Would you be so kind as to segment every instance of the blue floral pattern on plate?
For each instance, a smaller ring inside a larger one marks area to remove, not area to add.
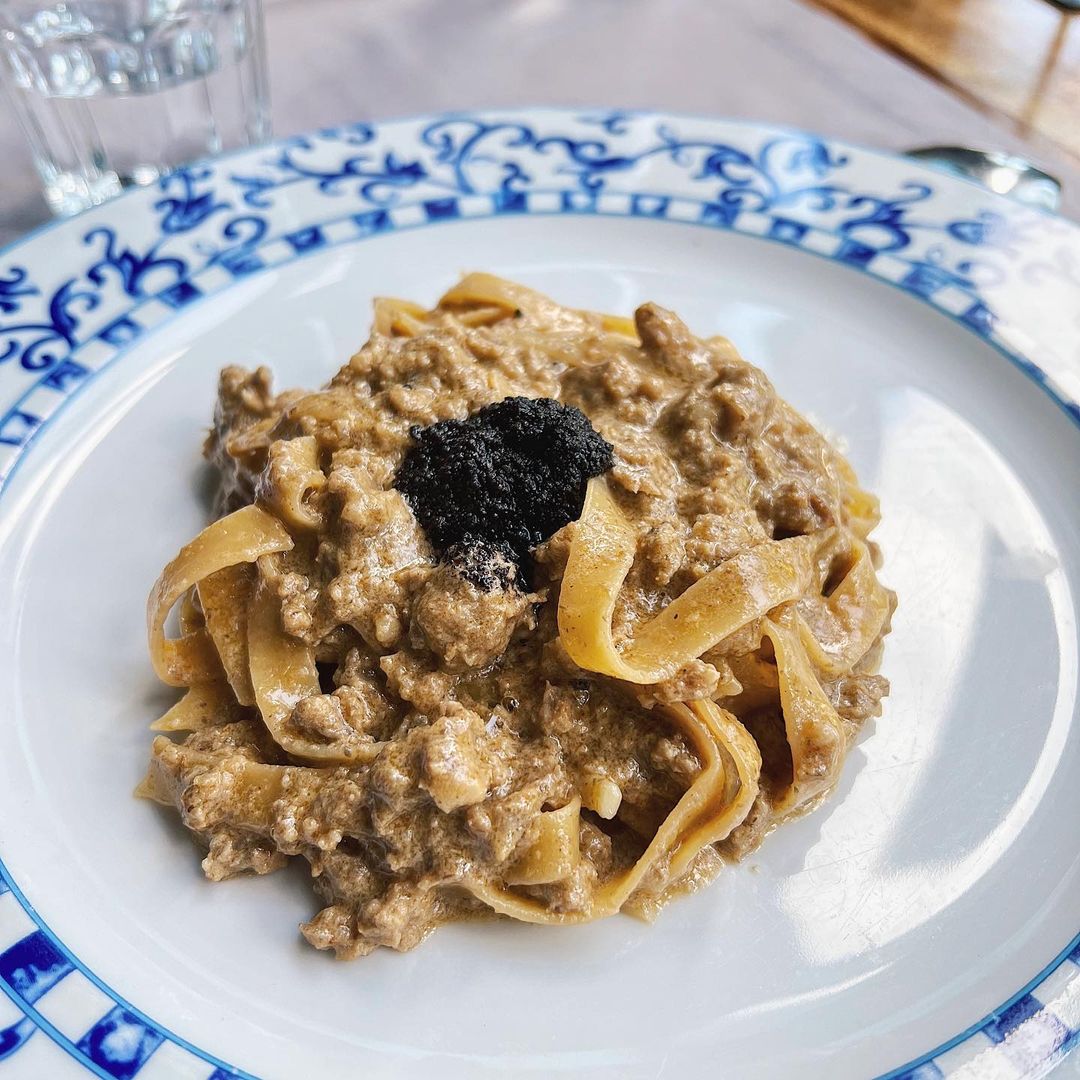
[[[1059,219],[1023,208],[901,159],[794,131],[643,112],[541,110],[461,115],[330,129],[179,170],[147,189],[29,238],[0,253],[0,489],[32,442],[71,397],[160,321],[245,277],[328,248],[394,230],[511,214],[592,214],[649,218],[726,229],[792,246],[881,279],[932,305],[994,345],[1080,423],[1080,356],[1063,352],[1080,327],[1080,231]],[[22,1017],[0,1030],[0,1062],[13,1061],[34,1036],[50,1039],[88,1072],[104,1078],[135,1078],[165,1048],[178,1056],[177,1073],[214,1080],[246,1076],[147,1017],[91,973],[42,921],[1,862],[0,904],[20,909],[23,931],[0,942],[0,987]],[[1072,997],[1080,974],[1080,938],[1028,985],[972,1029],[887,1076],[896,1080],[925,1080],[954,1075],[1040,1075],[1080,1040],[1077,1019],[1061,1004]],[[103,1001],[101,1016],[89,1027],[65,1030],[36,1007],[58,986],[80,984]]]

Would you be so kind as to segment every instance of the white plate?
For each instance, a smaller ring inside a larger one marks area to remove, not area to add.
[[[1070,1048],[1080,1025],[1080,915],[1077,588],[1080,583],[1079,230],[903,160],[774,128],[686,117],[534,111],[348,128],[221,159],[37,234],[0,256],[0,667],[0,1073],[29,1078],[92,1074],[107,1078],[516,1076],[633,1077],[1035,1076]],[[722,331],[773,377],[782,393],[845,443],[862,479],[883,501],[884,577],[902,601],[884,660],[893,692],[847,762],[838,792],[817,812],[772,834],[757,854],[647,927],[625,917],[563,931],[504,923],[449,926],[413,952],[339,964],[303,945],[295,929],[314,907],[302,874],[209,885],[175,816],[130,798],[148,754],[147,725],[165,702],[145,655],[142,604],[158,569],[205,520],[207,477],[198,453],[220,365],[270,363],[283,384],[318,385],[366,338],[372,296],[388,292],[430,302],[462,271],[476,267],[517,278],[571,304],[622,312],[649,298],[673,307],[702,335]]]

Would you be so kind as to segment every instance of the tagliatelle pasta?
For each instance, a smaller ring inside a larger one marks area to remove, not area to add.
[[[672,313],[646,303],[630,319],[564,307],[530,289],[485,273],[466,276],[431,311],[409,301],[376,300],[372,338],[320,392],[272,394],[267,371],[224,370],[207,454],[221,471],[221,517],[180,550],[153,587],[146,609],[150,655],[159,678],[185,692],[161,719],[141,795],[174,806],[203,845],[208,878],[273,871],[295,857],[308,862],[323,907],[301,930],[312,944],[352,958],[379,946],[408,949],[439,923],[484,911],[538,924],[579,924],[625,911],[648,917],[758,844],[772,825],[809,807],[833,786],[855,733],[888,689],[875,670],[895,600],[876,578],[877,501],[859,487],[851,467],[724,338],[697,339]],[[166,620],[178,607],[180,636],[166,637]]]
[[[657,683],[674,675],[679,669],[749,623],[805,592],[812,577],[812,557],[820,541],[811,536],[762,542],[729,559],[705,575],[643,625],[618,650],[610,624],[623,582],[633,563],[637,533],[615,503],[602,479],[591,480],[583,512],[572,542],[560,592],[559,619],[560,637],[571,658],[585,669],[637,684]]]
[[[213,523],[182,549],[158,579],[147,603],[148,636],[151,659],[158,677],[171,685],[191,685],[211,678],[220,670],[217,653],[209,634],[203,629],[193,630],[174,640],[165,638],[165,621],[175,604],[199,583],[218,571],[242,563],[253,562],[261,555],[291,548],[293,543],[286,529],[274,518],[256,506],[247,506]]]

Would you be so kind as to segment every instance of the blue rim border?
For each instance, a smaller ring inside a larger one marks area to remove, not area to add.
[[[9,891],[38,928],[71,966],[71,970],[79,972],[94,986],[149,1028],[159,1031],[167,1039],[215,1068],[216,1072],[209,1075],[215,1080],[259,1080],[255,1076],[233,1067],[158,1024],[113,991],[96,975],[85,966],[53,932],[41,917],[14,880],[6,865],[0,859],[0,895]],[[104,1080],[114,1080],[115,1073],[106,1071],[107,1067],[79,1048],[78,1040],[65,1035],[13,986],[6,975],[0,978],[0,989],[12,1003],[48,1035],[68,1056]],[[0,1054],[0,1065],[6,1059]],[[26,937],[31,937],[38,932],[33,931]]]
[[[862,271],[874,278],[922,301],[987,342],[1048,395],[1075,425],[1080,426],[1080,406],[1051,385],[1044,371],[1031,361],[1002,342],[992,320],[972,321],[940,306],[932,297],[894,278],[885,278],[873,272],[868,265],[857,265],[821,251],[802,247],[801,243],[778,235],[762,235],[758,232],[740,230],[731,223],[723,223],[670,219],[682,224],[706,225],[783,244]],[[956,1036],[925,1054],[880,1076],[880,1080],[898,1080],[903,1077],[920,1080],[947,1075],[932,1063],[935,1059],[996,1024],[1000,1026],[1004,1018],[1065,962],[1080,963],[1080,933],[1075,939],[1022,988],[997,1009]],[[162,1034],[166,1038],[221,1071],[212,1075],[250,1077],[206,1053],[155,1023],[106,987],[104,983],[83,966],[46,925],[18,887],[7,868],[0,861],[0,895],[9,890],[37,926],[73,966],[135,1018]],[[25,997],[20,997],[3,972],[3,957],[0,957],[0,988],[32,1019],[72,1056],[98,1075],[107,1077],[118,1075],[112,1071],[102,1071],[102,1066],[54,1028]],[[68,394],[21,446],[4,483],[5,488],[37,435],[62,412],[83,386],[88,384],[101,371],[129,352],[135,340],[119,347],[106,361],[83,378],[76,389]],[[516,209],[455,217],[448,219],[467,221],[496,218],[503,215],[538,216],[545,212],[557,215],[582,213],[607,217],[650,217],[656,220],[656,215],[632,212],[619,214],[590,208],[563,206],[560,210],[544,211]],[[354,242],[370,235],[382,235],[405,228],[423,227],[446,219],[441,215],[406,226],[399,226],[321,246],[312,251],[297,251],[290,258],[260,267],[256,272],[275,269],[313,254],[321,253],[343,242]],[[843,149],[853,149],[892,161],[903,161],[911,171],[925,173],[937,184],[958,183],[972,188],[963,181],[947,179],[897,155],[858,147],[850,143],[830,139],[830,145]],[[33,242],[43,233],[66,226],[68,222],[54,222],[0,251],[0,259]],[[1055,1059],[1067,1052],[1080,1040],[1080,1031],[1071,1031],[1050,1050]],[[759,126],[747,121],[723,122],[736,123],[747,128],[773,132],[783,130],[796,135],[803,134],[771,125]],[[548,115],[565,114],[567,120],[584,110],[543,110]],[[1002,1040],[1033,1014],[1030,1007],[1024,1017],[1002,1035]],[[507,110],[503,115],[526,118],[530,110]],[[249,149],[214,160],[218,164],[226,158],[236,158],[252,154]],[[663,194],[634,190],[634,196],[664,198]],[[666,112],[651,114],[653,119],[689,115]],[[539,189],[530,189],[538,194],[560,194],[563,189]],[[449,118],[472,118],[477,113],[452,113]],[[234,279],[207,296],[215,295],[241,278],[237,274]],[[718,122],[707,117],[689,116],[700,123]],[[264,243],[269,244],[282,238],[272,235]],[[177,309],[167,322],[187,309]],[[695,200],[680,197],[672,201],[694,202]],[[331,221],[322,221],[318,227],[326,227]],[[152,324],[151,332],[163,323]],[[1051,214],[1043,216],[1056,221]],[[1036,1001],[1037,1007],[1047,1004]]]
[[[905,153],[870,145],[846,138],[822,136],[788,124],[761,121],[743,117],[726,117],[703,113],[645,105],[616,110],[608,106],[589,105],[575,106],[555,106],[548,104],[530,104],[501,109],[450,110],[445,112],[390,115],[370,122],[384,128],[390,125],[425,122],[431,120],[466,119],[496,111],[501,115],[527,115],[541,113],[562,112],[568,116],[622,112],[629,116],[665,117],[703,123],[721,123],[753,130],[766,130],[798,137],[809,135],[878,159],[900,164],[930,181],[966,186],[972,193],[985,198],[989,193],[983,185],[962,175],[935,170],[919,159],[908,157]],[[67,217],[48,219],[21,236],[0,247],[0,262],[22,247],[37,241],[41,236],[83,220],[98,208],[90,207]],[[240,147],[191,162],[191,167],[218,165],[242,158],[258,151],[259,147]],[[1048,220],[1074,222],[1041,206],[1032,206],[1029,211]],[[137,197],[144,188],[130,188],[110,200],[108,204],[114,207],[131,197]],[[290,136],[277,136],[260,149],[279,145]]]

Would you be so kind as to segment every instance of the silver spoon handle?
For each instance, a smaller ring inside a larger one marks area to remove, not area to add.
[[[906,151],[906,155],[941,171],[973,180],[990,190],[1024,204],[1055,212],[1060,205],[1062,186],[1059,180],[1023,158],[1001,152],[956,146],[934,146],[917,148]]]

